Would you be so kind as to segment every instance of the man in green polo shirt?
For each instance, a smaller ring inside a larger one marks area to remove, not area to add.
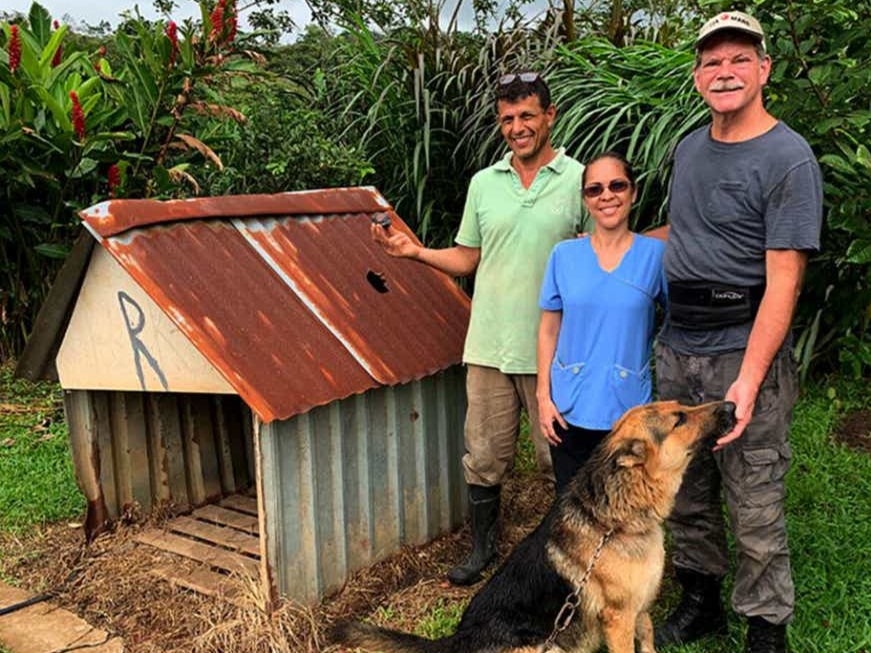
[[[476,275],[470,322],[463,359],[467,366],[468,407],[465,430],[464,474],[469,490],[473,548],[468,559],[449,571],[448,578],[454,584],[464,585],[477,582],[496,554],[496,537],[501,483],[513,463],[522,407],[527,410],[540,471],[551,474],[548,445],[538,429],[536,390],[536,352],[539,315],[537,300],[547,259],[554,245],[582,231],[581,164],[552,146],[550,136],[556,113],[547,85],[539,74],[525,71],[500,78],[495,100],[500,131],[510,150],[502,160],[473,176],[455,246],[439,250],[422,247],[400,232],[373,225],[372,235],[391,255],[416,259],[454,276]]]

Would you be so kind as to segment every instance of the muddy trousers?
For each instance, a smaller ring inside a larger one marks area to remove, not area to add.
[[[787,624],[793,616],[794,597],[785,521],[785,477],[791,457],[788,437],[793,405],[797,396],[797,381],[794,363],[787,348],[782,348],[773,362],[757,398],[753,418],[742,437],[716,452],[711,451],[714,442],[708,443],[697,453],[685,475],[672,513],[667,522],[673,538],[673,565],[722,578],[729,567],[722,505],[725,501],[736,545],[736,562],[732,604],[736,613],[747,617],[756,616],[776,624]],[[663,343],[656,346],[656,368],[659,397],[693,404],[722,399],[731,384],[737,377],[744,354],[743,350],[712,356],[697,356],[678,353]]]
[[[536,395],[536,376],[532,374],[506,374],[494,368],[468,364],[466,382],[468,405],[465,424],[465,444],[466,452],[462,460],[467,485],[493,486],[500,485],[514,464],[516,443],[519,435],[521,409],[526,409],[529,418],[531,439],[534,445],[539,473],[553,479],[553,472],[548,443],[540,431]]]

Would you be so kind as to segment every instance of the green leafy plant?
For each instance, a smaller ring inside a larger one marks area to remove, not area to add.
[[[4,179],[0,214],[0,361],[20,350],[59,263],[79,227],[75,211],[107,197],[179,196],[198,190],[198,181],[188,172],[191,164],[201,158],[220,169],[221,159],[201,136],[211,122],[245,118],[221,102],[219,91],[227,79],[255,73],[256,67],[249,54],[235,46],[237,14],[233,0],[221,0],[212,7],[201,4],[203,19],[198,23],[148,22],[136,15],[119,27],[108,47],[93,40],[68,39],[69,27],[52,20],[45,8],[34,2],[25,21],[0,24],[0,173]]]
[[[460,32],[452,22],[443,30],[436,21],[422,22],[386,35],[375,34],[358,15],[337,40],[331,83],[325,99],[328,114],[341,126],[341,137],[355,143],[374,166],[373,182],[381,188],[406,221],[414,227],[425,242],[438,246],[450,243],[461,213],[468,180],[477,169],[494,161],[504,150],[495,128],[495,110],[491,93],[494,79],[507,70],[537,67],[548,58],[558,42],[555,26],[538,32],[523,28],[486,35],[471,35]]]
[[[253,94],[246,89],[235,92],[235,101],[243,110],[247,119],[226,135],[220,143],[224,165],[223,172],[212,168],[204,172],[204,192],[209,195],[255,193],[271,193],[339,186],[355,186],[365,182],[374,169],[356,148],[341,141],[332,131],[332,125],[306,93],[274,79]]]
[[[797,354],[806,375],[813,365],[831,369],[838,366],[854,376],[867,375],[871,369],[868,352],[871,347],[871,205],[871,158],[868,147],[871,138],[871,67],[871,44],[867,36],[871,26],[871,5],[837,0],[823,4],[796,2],[792,0],[757,0],[748,8],[765,24],[774,65],[768,92],[770,110],[808,140],[818,157],[824,177],[825,218],[821,252],[810,261],[797,320],[799,339]]]
[[[555,127],[555,140],[566,145],[569,151],[583,161],[610,148],[624,151],[639,172],[640,192],[634,219],[635,227],[641,229],[665,222],[667,218],[667,191],[670,180],[672,152],[682,137],[708,121],[708,110],[695,94],[691,74],[694,56],[690,49],[673,50],[653,43],[639,42],[621,49],[602,39],[591,38],[578,41],[561,49],[549,78],[554,89],[554,99],[562,114]]]
[[[150,23],[135,14],[102,42],[75,37],[37,5],[19,25],[14,49],[11,24],[0,25],[0,170],[7,181],[0,209],[0,359],[19,349],[75,226],[74,210],[109,196],[166,197],[193,193],[264,192],[365,182],[377,186],[428,245],[441,246],[452,243],[470,176],[505,152],[494,123],[493,86],[501,72],[532,68],[548,76],[559,111],[554,141],[582,160],[603,149],[623,148],[638,167],[643,185],[633,226],[640,229],[666,221],[671,150],[684,134],[707,120],[707,110],[691,85],[692,38],[703,18],[734,3],[687,0],[597,2],[567,17],[568,4],[556,3],[535,20],[524,19],[516,2],[510,18],[494,24],[494,3],[476,2],[476,28],[464,33],[439,0],[405,0],[396,8],[382,1],[311,0],[315,15],[339,21],[338,34],[311,25],[296,43],[270,49],[272,75],[254,77],[256,56],[248,48],[264,41],[253,35],[234,35],[234,3],[203,1],[202,18],[171,29],[167,21]],[[786,0],[754,0],[739,4],[764,22],[775,66],[766,92],[768,108],[809,140],[824,170],[826,215],[822,251],[811,260],[798,313],[796,351],[803,372],[841,367],[853,374],[866,375],[871,310],[871,216],[869,140],[871,68],[869,4],[840,1],[807,4]],[[172,0],[159,3],[170,12]]]

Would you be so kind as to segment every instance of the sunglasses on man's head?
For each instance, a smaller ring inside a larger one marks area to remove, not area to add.
[[[590,198],[594,198],[599,196],[604,192],[605,188],[601,183],[593,183],[583,188],[583,196]],[[606,188],[612,193],[618,193],[626,191],[630,186],[630,182],[626,180],[618,180],[620,179],[610,181]]]
[[[531,83],[537,80],[540,75],[536,72],[525,72],[521,73],[511,73],[503,75],[499,79],[499,84],[503,86],[508,85],[518,79],[522,82],[527,83]]]

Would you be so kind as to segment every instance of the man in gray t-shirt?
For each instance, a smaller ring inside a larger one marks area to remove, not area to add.
[[[784,518],[784,478],[790,459],[788,430],[797,390],[788,334],[809,252],[818,250],[822,208],[822,184],[818,165],[807,142],[765,110],[761,94],[771,68],[760,23],[740,11],[720,13],[703,26],[696,44],[695,86],[711,110],[712,123],[688,135],[676,148],[670,201],[668,245],[664,261],[669,284],[669,309],[656,349],[659,397],[692,404],[723,399],[736,403],[736,429],[696,456],[686,474],[668,523],[674,538],[674,568],[684,591],[681,603],[656,632],[656,647],[689,642],[708,634],[725,631],[726,619],[720,600],[721,580],[729,568],[721,497],[725,499],[736,544],[736,567],[732,603],[734,610],[748,619],[747,653],[778,653],[786,650],[786,625],[793,616],[794,596]]]

